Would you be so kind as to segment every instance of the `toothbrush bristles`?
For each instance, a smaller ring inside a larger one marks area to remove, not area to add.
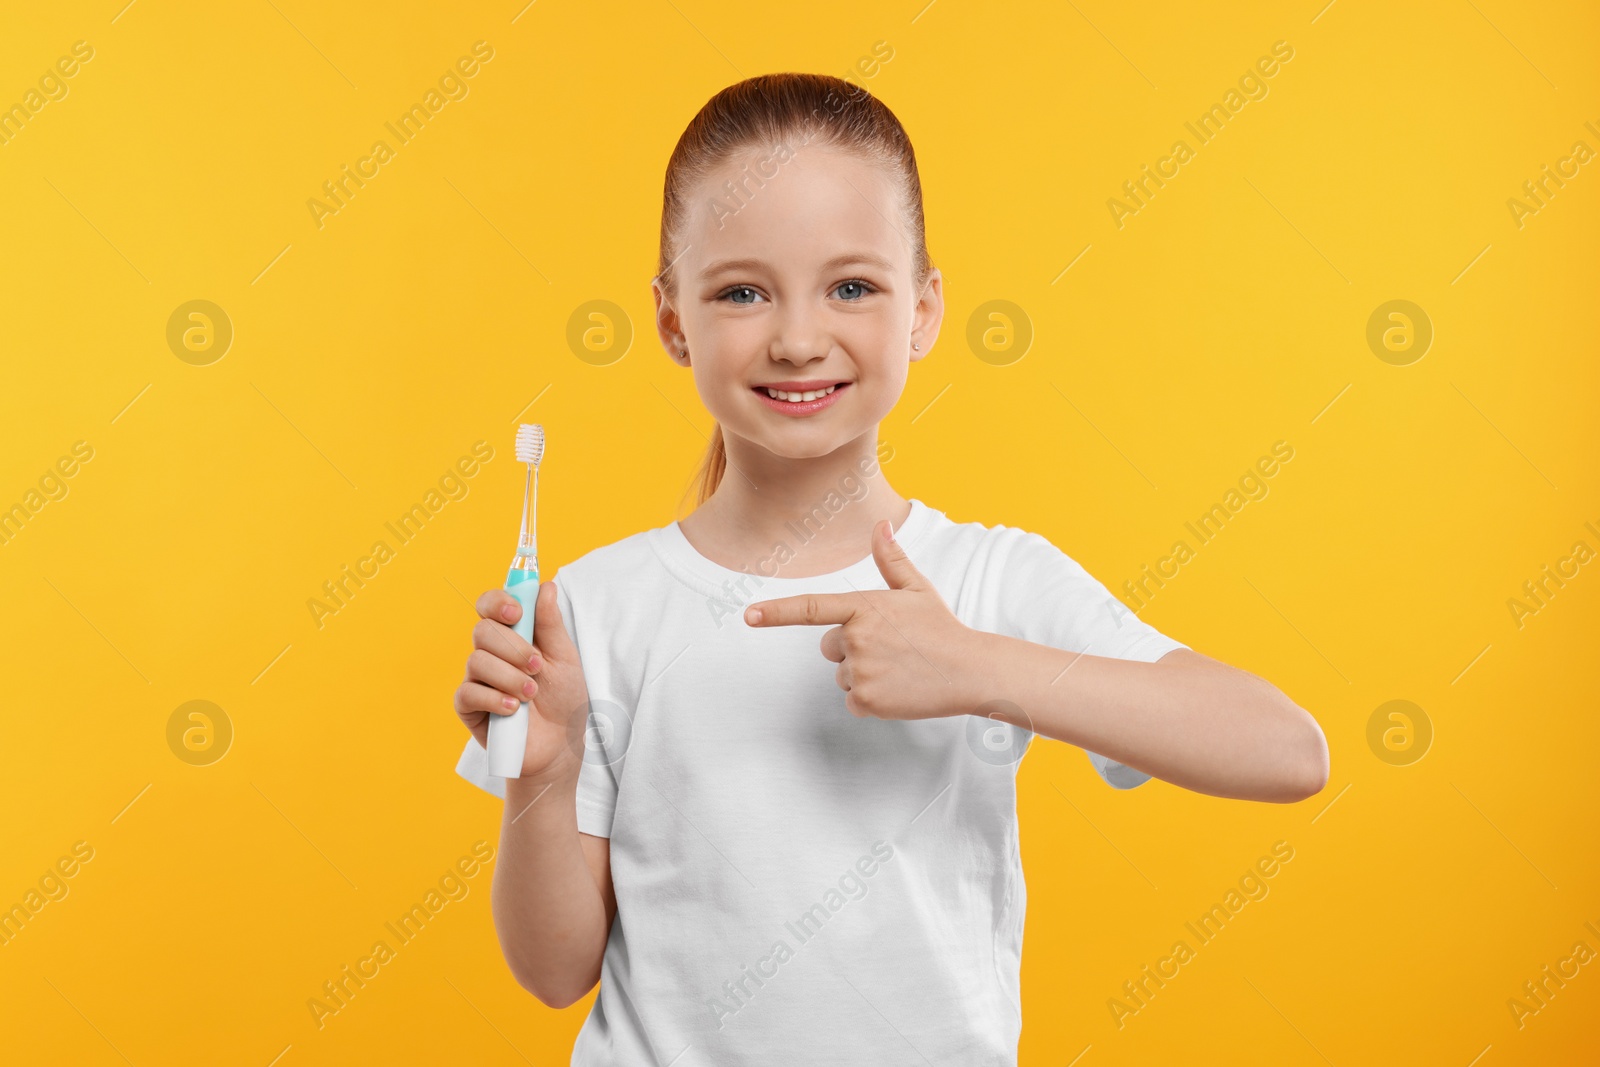
[[[539,424],[520,424],[515,443],[515,453],[518,461],[538,466],[542,459],[545,443],[543,426]]]

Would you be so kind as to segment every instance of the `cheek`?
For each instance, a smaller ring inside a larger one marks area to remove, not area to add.
[[[864,321],[839,337],[860,377],[857,387],[862,389],[858,402],[880,420],[893,409],[904,391],[911,372],[911,357],[908,326],[875,317],[870,321]]]
[[[738,348],[739,340],[720,332],[709,344],[703,340],[698,347],[690,345],[690,365],[696,390],[708,412],[720,422],[728,422],[731,416],[736,422],[750,376],[748,359],[735,358],[730,352],[755,350]],[[718,346],[730,346],[726,351]]]
[[[908,380],[909,362],[904,360],[890,365],[881,361],[863,374],[866,388],[858,399],[865,402],[862,406],[874,422],[881,422],[894,409],[903,393]],[[870,379],[864,376],[870,372]]]

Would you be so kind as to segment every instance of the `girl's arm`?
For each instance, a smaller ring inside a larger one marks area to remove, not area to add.
[[[1084,748],[1185,788],[1223,797],[1292,803],[1315,794],[1326,785],[1330,760],[1324,735],[1312,716],[1263,679],[1187,649],[1175,649],[1153,663],[1099,657],[969,628],[957,620],[932,584],[892,539],[892,523],[882,520],[875,529],[871,550],[889,588],[841,594],[806,594],[749,604],[744,617],[749,626],[838,624],[821,637],[822,656],[839,665],[836,678],[852,715],[911,719],[970,714],[989,715],[1022,728]]]
[[[563,1009],[587,994],[599,980],[602,960],[616,908],[609,868],[609,840],[578,832],[575,804],[577,774],[576,769],[553,776],[506,779],[506,793],[499,852],[491,895],[494,921],[504,956],[516,980],[547,1006]]]
[[[1327,782],[1330,760],[1324,734],[1311,715],[1262,678],[1188,649],[1175,649],[1153,663],[1107,658],[1065,651],[1006,636],[972,631],[972,691],[996,718],[1052,738],[1072,743],[1184,788],[1221,797],[1280,802],[1295,802],[1319,792]]]
[[[492,911],[503,955],[516,980],[546,1005],[558,1008],[573,1004],[596,985],[616,906],[609,868],[609,840],[579,832],[576,801],[589,699],[581,661],[560,609],[556,582],[542,583],[535,604],[536,648],[512,629],[522,613],[521,603],[501,589],[482,594],[465,679],[456,692],[455,708],[480,745],[486,745],[489,715],[510,715],[523,700],[531,702],[522,777],[506,779],[500,849],[491,890]]]

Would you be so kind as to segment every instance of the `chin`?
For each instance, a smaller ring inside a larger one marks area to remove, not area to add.
[[[756,439],[771,453],[782,458],[796,460],[818,459],[830,455],[843,445],[845,441],[807,442],[797,441],[792,438],[764,441]]]
[[[722,423],[724,434],[736,436],[754,444],[776,457],[793,460],[810,460],[828,456],[858,437],[859,433],[822,432],[810,429],[801,432],[793,428],[786,432],[776,432],[770,427],[759,427],[750,432]]]
[[[787,458],[800,459],[819,459],[830,455],[842,448],[847,442],[840,441],[831,443],[812,449],[801,450],[790,454]]]

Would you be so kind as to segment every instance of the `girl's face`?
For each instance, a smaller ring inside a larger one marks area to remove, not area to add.
[[[797,459],[824,456],[874,431],[902,395],[910,363],[928,353],[936,337],[943,310],[941,280],[935,270],[921,293],[912,292],[912,249],[901,233],[906,223],[895,185],[886,169],[828,145],[810,144],[791,150],[749,152],[730,161],[695,190],[674,273],[679,284],[672,302],[655,282],[659,335],[677,363],[691,365],[701,398],[727,436],[742,438],[778,456]],[[767,388],[793,394],[831,387],[833,394],[810,402],[773,399]],[[724,183],[740,191],[735,199]]]

